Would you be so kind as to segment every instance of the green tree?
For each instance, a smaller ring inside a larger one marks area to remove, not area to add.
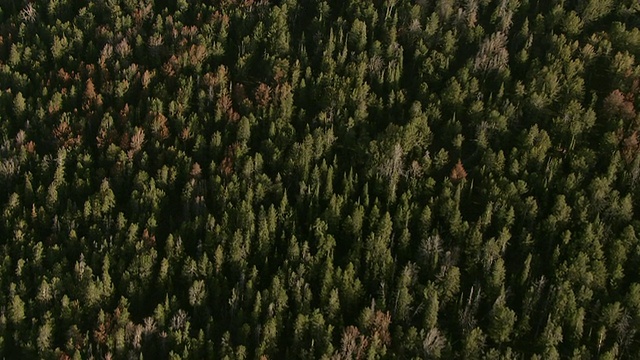
[[[21,117],[24,113],[26,109],[26,100],[23,95],[22,92],[18,92],[15,96],[13,102],[13,109],[16,116]]]
[[[480,328],[476,327],[468,332],[464,338],[463,342],[463,346],[461,355],[465,358],[470,359],[477,359],[481,358],[486,339],[486,336]]]
[[[494,341],[499,344],[507,343],[511,338],[512,333],[517,317],[514,311],[508,307],[507,307],[503,298],[499,298],[494,304],[490,312],[490,319],[488,335]]]
[[[16,325],[20,325],[25,318],[25,303],[18,294],[10,296],[8,307],[8,311],[7,315],[8,319],[12,324]]]
[[[383,282],[388,282],[393,263],[390,246],[392,233],[393,229],[390,215],[387,211],[381,218],[374,232],[369,235],[365,241],[365,260],[368,265],[367,270],[367,277],[371,284],[376,286]]]

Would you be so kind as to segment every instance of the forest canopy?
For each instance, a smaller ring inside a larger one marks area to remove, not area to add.
[[[168,0],[14,0],[0,3],[0,353],[5,358],[82,359],[440,359],[633,359],[640,351],[640,219],[635,210],[640,200],[640,63],[640,3],[636,0],[281,0],[172,1]]]

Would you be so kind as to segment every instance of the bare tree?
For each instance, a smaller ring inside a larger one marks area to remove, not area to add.
[[[25,22],[33,23],[36,19],[37,15],[37,13],[32,3],[28,3],[20,12],[20,18]]]
[[[507,36],[501,32],[496,32],[488,38],[484,40],[475,58],[474,67],[476,71],[487,72],[493,70],[500,70],[506,68],[508,64],[509,56],[508,52],[506,48],[507,42]]]
[[[404,150],[400,144],[396,143],[391,151],[390,155],[386,161],[384,161],[380,168],[380,172],[389,182],[389,189],[390,197],[393,201],[395,197],[397,186],[400,176],[404,175]]]

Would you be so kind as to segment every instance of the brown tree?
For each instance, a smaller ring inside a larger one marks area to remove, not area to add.
[[[463,165],[459,159],[458,161],[452,170],[450,175],[450,179],[454,182],[458,182],[466,178],[467,177],[467,173],[463,166]]]
[[[635,119],[636,113],[633,102],[628,100],[624,94],[620,90],[616,89],[604,99],[603,107],[604,106],[605,113],[611,117],[619,117],[625,120],[630,120]]]

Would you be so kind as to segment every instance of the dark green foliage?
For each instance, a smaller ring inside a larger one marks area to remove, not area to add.
[[[636,207],[640,200],[640,65],[640,4],[635,0],[527,1],[395,1],[272,1],[56,0],[52,1],[5,1],[0,7],[0,352],[6,358],[300,359],[451,358],[477,359],[634,358],[640,351],[640,247]]]

